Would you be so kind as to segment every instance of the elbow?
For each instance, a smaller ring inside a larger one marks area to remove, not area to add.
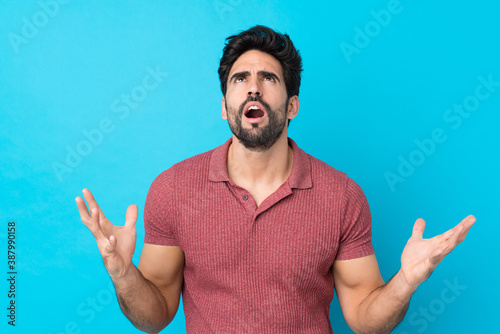
[[[151,334],[156,334],[162,331],[171,321],[170,319],[170,321],[166,321],[158,323],[142,323],[132,322],[132,323],[138,330]]]
[[[354,333],[359,334],[390,334],[393,329],[392,326],[390,326],[386,328],[370,328],[361,324],[349,324],[348,322],[348,325]]]
[[[149,317],[148,319],[136,317],[133,318],[129,317],[128,318],[134,327],[141,331],[148,333],[155,334],[160,332],[170,324],[173,319],[175,315],[169,315],[165,308],[164,312],[159,312],[153,317]]]

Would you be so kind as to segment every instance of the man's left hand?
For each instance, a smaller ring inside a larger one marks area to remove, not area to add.
[[[429,239],[423,239],[422,237],[425,227],[425,221],[420,218],[414,224],[412,236],[408,241],[403,251],[401,258],[401,271],[406,282],[409,286],[415,288],[428,278],[437,265],[441,262],[444,257],[448,254],[460,243],[464,240],[469,230],[476,220],[473,215],[469,215],[453,228],[442,234]]]

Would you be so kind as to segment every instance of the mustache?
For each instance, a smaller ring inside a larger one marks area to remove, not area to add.
[[[239,109],[239,114],[242,115],[245,105],[249,102],[259,102],[264,108],[267,114],[269,114],[270,108],[269,104],[268,104],[262,100],[262,98],[258,95],[254,95],[256,96],[249,96],[241,105]]]

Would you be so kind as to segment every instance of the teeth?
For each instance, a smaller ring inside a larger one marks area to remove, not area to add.
[[[250,110],[259,110],[260,108],[256,106],[251,106],[247,109]]]

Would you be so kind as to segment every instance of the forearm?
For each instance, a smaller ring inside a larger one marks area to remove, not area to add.
[[[132,323],[137,329],[150,333],[156,333],[160,331],[173,319],[173,315],[169,315],[167,302],[156,286],[146,279],[138,269],[133,264],[122,278],[112,278],[115,288],[119,304],[124,314]]]
[[[358,307],[357,312],[357,324],[356,333],[390,333],[401,321],[404,317],[408,308],[410,299],[416,288],[407,285],[401,273],[399,271],[389,282],[369,294]]]

